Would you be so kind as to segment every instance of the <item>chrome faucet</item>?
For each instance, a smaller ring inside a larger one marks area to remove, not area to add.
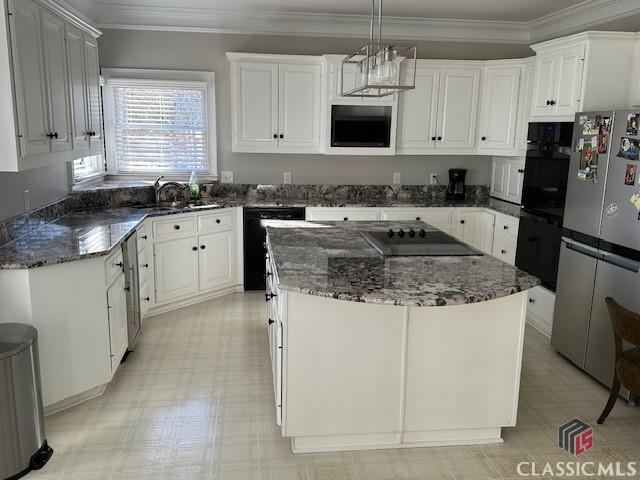
[[[155,199],[156,206],[160,205],[160,201],[162,194],[167,188],[174,187],[178,189],[182,189],[184,192],[188,189],[187,185],[178,182],[172,181],[168,181],[161,185],[160,180],[164,179],[163,174],[156,179],[154,183],[154,187]]]

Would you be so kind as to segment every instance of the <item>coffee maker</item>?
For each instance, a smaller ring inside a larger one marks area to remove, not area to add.
[[[464,201],[466,192],[465,187],[465,180],[467,169],[448,169],[449,179],[449,183],[447,188],[446,197],[447,200],[456,201]]]

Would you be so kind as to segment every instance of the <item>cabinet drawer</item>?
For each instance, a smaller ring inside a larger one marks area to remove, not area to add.
[[[195,218],[192,216],[178,216],[164,220],[154,221],[153,224],[154,238],[159,239],[167,238],[194,233],[196,228],[195,223]]]
[[[515,260],[517,244],[517,241],[509,235],[501,234],[496,234],[494,238],[493,251],[493,256],[511,265],[515,265]]]
[[[544,320],[551,325],[553,321],[555,302],[555,294],[541,286],[539,286],[529,290],[529,301],[527,311],[528,314],[532,314]]]
[[[197,220],[197,224],[198,232],[224,231],[233,229],[233,213],[230,211],[215,213],[198,215]]]
[[[144,223],[146,224],[140,226],[136,231],[137,239],[137,248],[138,252],[142,251],[149,243],[149,232],[148,223]]]
[[[122,251],[120,247],[118,247],[117,251],[111,254],[105,261],[105,273],[106,285],[109,286],[117,278],[119,274],[123,273],[123,258]]]
[[[378,220],[378,209],[362,207],[363,208],[316,208],[318,209],[307,208],[306,220],[315,221],[365,221],[369,220],[373,221]]]
[[[496,215],[495,224],[495,231],[496,235],[503,234],[509,235],[517,238],[518,232],[519,221],[518,220]]]

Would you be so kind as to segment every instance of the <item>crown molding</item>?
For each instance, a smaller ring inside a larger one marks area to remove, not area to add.
[[[187,8],[183,7],[144,7],[133,5],[109,5],[98,3],[96,7],[96,18],[101,28],[172,31],[281,35],[368,38],[370,17],[366,15],[243,11]],[[526,24],[518,22],[507,22],[416,18],[384,16],[384,38],[399,40],[460,41],[477,41],[495,43],[515,43],[526,44],[530,41]]]
[[[556,37],[574,33],[613,20],[618,20],[625,16],[640,14],[640,1],[636,0],[589,0],[528,22],[531,43],[538,42]]]
[[[95,38],[99,37],[102,33],[87,16],[69,4],[64,0],[37,0],[38,3],[55,13],[73,25],[83,30]]]
[[[93,8],[92,14],[101,29],[120,29],[214,33],[283,35],[318,37],[368,38],[370,19],[368,15],[247,11],[178,7],[153,7],[123,4],[106,4],[98,1]],[[427,41],[446,41],[529,44],[572,33],[621,17],[640,13],[640,2],[636,0],[588,0],[576,5],[528,22],[483,21],[477,20],[419,18],[384,16],[384,38],[396,40]]]

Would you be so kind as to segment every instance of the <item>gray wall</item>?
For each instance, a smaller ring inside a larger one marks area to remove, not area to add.
[[[0,220],[25,212],[23,190],[30,190],[31,204],[32,208],[36,208],[60,199],[67,195],[69,191],[69,182],[66,163],[53,166],[40,168],[18,173],[0,173]]]
[[[374,157],[308,155],[290,155],[240,154],[231,152],[231,133],[229,63],[225,55],[226,51],[242,52],[319,55],[325,53],[346,53],[360,45],[363,40],[355,39],[237,35],[119,30],[106,30],[99,41],[101,67],[174,69],[215,71],[216,76],[218,163],[218,171],[232,170],[235,183],[282,183],[284,171],[292,172],[293,183],[366,184],[378,184],[391,183],[393,172],[401,172],[404,184],[425,184],[430,173],[438,173],[441,182],[446,182],[447,169],[455,167],[468,168],[468,183],[489,184],[490,158],[480,156],[418,156]],[[525,57],[533,54],[527,46],[494,44],[422,42],[418,44],[419,56],[424,58],[465,59],[492,59]]]

